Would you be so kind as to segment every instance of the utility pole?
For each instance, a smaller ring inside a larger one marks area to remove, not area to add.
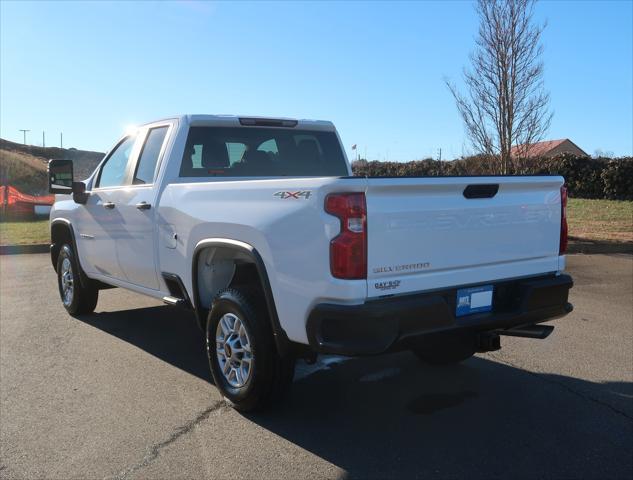
[[[43,130],[42,135],[42,146],[45,147],[45,133]]]
[[[19,129],[19,131],[23,132],[24,138],[23,142],[24,144],[25,146],[26,144],[26,133],[31,131],[27,129]]]
[[[440,147],[438,150],[438,155],[439,161],[438,165],[439,171],[439,175],[442,176],[443,176],[444,172],[443,171],[443,165],[441,159],[442,161],[442,150]]]
[[[63,134],[64,133],[60,132],[60,148],[63,148]]]

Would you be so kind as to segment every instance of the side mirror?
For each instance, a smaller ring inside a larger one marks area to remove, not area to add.
[[[73,164],[71,160],[49,160],[48,169],[49,193],[56,194],[69,194],[73,193]]]
[[[73,174],[73,164],[71,160],[57,160],[53,159],[49,160],[48,167],[49,193],[58,194],[73,194],[73,199],[76,203],[85,204],[88,198],[88,193],[86,193],[86,185],[82,182],[75,182]]]
[[[73,182],[72,189],[73,195],[73,199],[76,203],[80,204],[84,204],[87,202],[89,195],[86,191],[86,187],[85,183],[81,182]]]

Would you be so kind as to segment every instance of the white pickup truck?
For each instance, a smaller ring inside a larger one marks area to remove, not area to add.
[[[569,313],[568,292],[574,283],[564,272],[567,235],[564,178],[555,176],[388,178],[354,177],[335,129],[331,122],[209,115],[187,115],[149,123],[121,137],[86,182],[73,181],[72,161],[52,160],[49,164],[49,190],[59,195],[51,212],[51,256],[63,305],[71,315],[89,314],[95,309],[100,288],[123,287],[193,311],[206,336],[207,354],[215,384],[236,409],[251,410],[270,404],[291,385],[296,358],[314,359],[317,353],[364,355],[409,349],[424,361],[437,364],[459,362],[478,352],[499,349],[499,334],[545,339],[553,327],[537,324]]]

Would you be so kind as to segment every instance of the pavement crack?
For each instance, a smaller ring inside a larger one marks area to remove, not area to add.
[[[124,480],[137,471],[147,466],[157,459],[163,449],[174,443],[183,436],[189,433],[199,424],[208,418],[212,413],[220,408],[224,405],[224,401],[222,400],[211,405],[206,409],[199,413],[196,417],[185,424],[175,429],[170,436],[166,439],[149,447],[146,454],[140,462],[125,469],[112,477],[113,480]]]
[[[488,352],[488,355],[497,361],[521,370],[528,374],[536,377],[545,382],[559,386],[563,388],[567,391],[579,397],[605,407],[633,422],[633,417],[624,411],[621,410],[608,403],[594,397],[584,392],[576,390],[565,383],[548,378],[541,374],[541,372],[528,370],[519,365],[513,363],[513,362],[503,359],[496,355]]]

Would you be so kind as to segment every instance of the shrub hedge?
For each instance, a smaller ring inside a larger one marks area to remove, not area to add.
[[[614,159],[579,157],[565,154],[551,158],[534,159],[517,169],[519,174],[555,174],[564,176],[570,196],[578,198],[602,198],[622,200],[633,200],[633,157],[626,157]],[[493,174],[492,165],[483,157],[476,156],[450,161],[439,161],[428,159],[403,163],[359,160],[351,164],[355,176],[456,176]]]
[[[633,200],[633,157],[626,159],[618,159],[610,160],[605,168],[601,171],[601,179],[604,186],[603,189],[604,198],[624,200]]]

